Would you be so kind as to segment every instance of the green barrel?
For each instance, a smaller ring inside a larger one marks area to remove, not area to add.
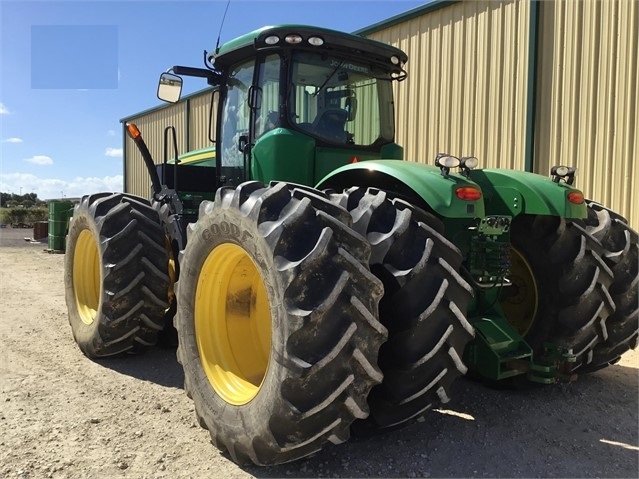
[[[50,201],[48,205],[49,211],[48,234],[48,244],[49,250],[58,251],[65,251],[65,241],[69,220],[72,215],[73,209],[73,203],[69,201]]]

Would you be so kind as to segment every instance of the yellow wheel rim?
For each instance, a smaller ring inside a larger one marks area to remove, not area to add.
[[[256,266],[244,249],[234,244],[227,243],[216,247],[205,260],[198,279],[195,302],[195,333],[201,362],[211,386],[227,402],[234,405],[246,404],[257,395],[265,376],[269,361],[271,345],[271,329],[270,308],[263,280]]]
[[[165,247],[167,251],[169,259],[168,262],[168,273],[170,281],[168,293],[169,304],[173,303],[175,296],[175,284],[177,277],[176,262],[173,254],[173,250],[170,242],[168,238],[169,237],[165,237]],[[167,309],[167,312],[170,308],[170,305]]]
[[[89,325],[94,322],[99,307],[101,283],[101,268],[99,251],[97,243],[93,235],[90,231],[85,229],[79,235],[75,246],[73,260],[73,285],[78,313],[83,323]]]
[[[521,336],[525,336],[530,330],[537,314],[538,302],[539,298],[537,284],[531,266],[520,252],[514,248],[511,248],[511,278],[512,285],[504,289],[500,297],[500,303],[507,320],[516,330]]]

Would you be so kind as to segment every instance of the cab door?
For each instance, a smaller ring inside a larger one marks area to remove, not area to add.
[[[225,93],[223,97],[223,108],[220,114],[220,127],[217,153],[220,157],[222,184],[234,186],[249,178],[250,148],[254,134],[252,124],[254,115],[252,105],[255,100],[252,86],[254,78],[255,66],[255,58],[240,63],[230,68],[227,79]]]

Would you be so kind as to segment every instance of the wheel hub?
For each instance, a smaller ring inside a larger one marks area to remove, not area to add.
[[[523,338],[530,330],[537,314],[538,296],[538,289],[532,269],[530,265],[519,251],[511,247],[511,286],[504,289],[499,298],[500,304],[507,320]]]
[[[101,271],[100,256],[97,243],[93,235],[90,231],[85,229],[79,235],[75,247],[73,261],[73,287],[75,295],[77,309],[82,322],[88,325],[92,324],[95,320],[100,300]]]
[[[261,275],[251,257],[238,245],[227,243],[215,247],[205,260],[198,279],[195,308],[195,327],[197,344],[201,362],[211,386],[226,402],[235,405],[246,404],[257,395],[265,376],[269,361],[271,345],[271,323],[269,302]]]

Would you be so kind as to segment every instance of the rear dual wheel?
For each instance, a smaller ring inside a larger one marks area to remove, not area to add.
[[[180,276],[176,286],[178,308],[175,322],[179,337],[178,360],[184,366],[186,391],[193,399],[200,424],[209,430],[215,446],[227,452],[237,463],[275,464],[299,459],[320,449],[328,442],[337,443],[347,440],[351,423],[370,414],[366,400],[371,388],[383,379],[377,364],[378,349],[388,334],[376,317],[383,286],[367,268],[370,251],[368,243],[350,228],[350,215],[318,193],[281,183],[265,187],[255,181],[217,191],[215,202],[202,202],[198,221],[188,227],[188,243],[180,258]]]
[[[472,294],[472,288],[458,273],[462,260],[461,252],[443,236],[443,224],[439,219],[399,199],[390,197],[383,191],[373,188],[353,187],[341,193],[331,194],[331,200],[347,209],[353,218],[355,230],[368,239],[372,249],[370,268],[384,284],[384,296],[380,304],[380,319],[389,332],[389,340],[381,347],[379,362],[384,378],[381,384],[373,388],[369,397],[371,415],[365,422],[355,425],[365,430],[401,425],[424,414],[427,410],[449,400],[451,383],[467,370],[461,359],[466,345],[474,337],[474,330],[465,317]]]
[[[119,193],[102,193],[83,197],[75,208],[68,231],[65,260],[65,293],[70,323],[75,340],[85,355],[92,358],[139,351],[156,343],[159,333],[164,327],[170,283],[168,272],[168,254],[164,244],[164,233],[157,213],[145,199]]]

